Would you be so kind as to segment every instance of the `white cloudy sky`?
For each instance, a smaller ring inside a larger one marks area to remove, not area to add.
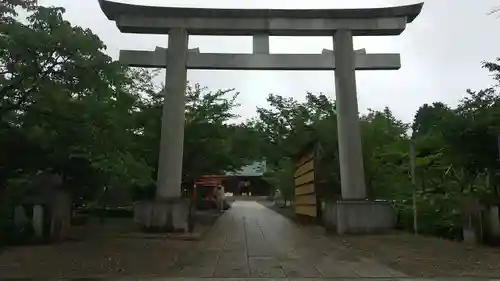
[[[357,72],[358,96],[360,111],[365,112],[367,108],[378,109],[389,106],[397,117],[410,123],[417,108],[424,103],[441,101],[454,106],[468,88],[478,89],[491,85],[492,81],[485,70],[479,68],[482,60],[492,60],[500,56],[500,17],[488,16],[487,12],[500,3],[496,0],[427,0],[421,14],[401,36],[355,38],[355,48],[366,48],[369,53],[401,53],[402,67],[399,71],[369,71]],[[267,94],[272,93],[303,99],[306,91],[322,92],[334,97],[333,72],[229,71],[203,71],[193,70],[188,72],[188,79],[213,89],[234,88],[241,93],[238,101],[243,105],[237,112],[245,118],[253,117],[256,106],[265,106]],[[106,43],[110,55],[116,59],[120,49],[152,50],[157,46],[167,46],[168,36],[125,34],[120,34],[113,22],[108,21],[100,10],[97,0],[39,0],[40,4],[66,7],[66,18],[74,24],[92,29]],[[303,9],[326,8],[358,8],[391,6],[417,3],[419,0],[347,0],[343,1],[321,0],[255,0],[249,1],[219,0],[120,0],[126,3],[165,6],[219,8],[292,8]],[[191,36],[190,48],[199,47],[201,52],[234,53],[248,53],[252,51],[251,37],[225,37]],[[292,38],[288,37],[271,37],[271,53],[319,53],[324,48],[332,48],[332,39],[325,37]]]

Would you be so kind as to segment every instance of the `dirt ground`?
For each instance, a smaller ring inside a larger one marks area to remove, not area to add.
[[[393,268],[412,276],[432,277],[457,276],[500,277],[500,248],[494,248],[470,246],[457,242],[440,239],[432,237],[415,236],[408,233],[392,233],[394,234],[365,236],[350,236],[346,237],[334,236],[330,237],[358,255],[372,258]]]
[[[345,236],[329,235],[329,239],[343,248],[341,254],[352,256],[361,256],[374,259],[392,268],[416,277],[445,277],[458,276],[491,277],[500,277],[500,248],[495,248],[483,246],[474,246],[433,237],[419,236],[403,232],[395,232],[390,234],[378,235],[363,235]],[[294,212],[289,208],[279,208],[267,206],[287,217],[294,218]],[[315,233],[323,232],[322,228],[305,226]]]
[[[171,266],[178,259],[178,255],[192,246],[194,242],[163,239],[157,235],[133,235],[135,232],[131,224],[132,219],[110,219],[103,225],[95,221],[90,222],[86,227],[73,227],[73,241],[51,245],[11,247],[0,250],[0,278],[28,278],[45,279],[58,278],[123,277],[149,277],[164,276]]]

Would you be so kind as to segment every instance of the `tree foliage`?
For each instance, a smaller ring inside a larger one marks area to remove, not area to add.
[[[371,198],[391,199],[399,215],[399,226],[409,229],[413,228],[412,197],[413,187],[410,181],[409,153],[410,139],[414,140],[416,151],[417,201],[420,231],[452,238],[458,238],[463,220],[464,202],[469,199],[498,198],[498,186],[500,182],[498,175],[499,164],[498,139],[500,132],[500,96],[496,86],[476,91],[469,90],[456,108],[452,108],[440,102],[421,105],[412,124],[406,124],[395,118],[389,108],[379,111],[370,110],[367,114],[360,116],[365,177],[368,193]],[[335,103],[322,94],[316,95],[308,93],[305,102],[299,102],[293,99],[272,95],[268,97],[269,109],[258,108],[258,118],[252,122],[265,138],[264,147],[265,155],[272,165],[267,177],[270,182],[289,198],[293,198],[293,182],[289,180],[294,168],[290,163],[290,157],[311,141],[318,141],[321,145],[318,173],[322,178],[321,186],[331,190],[331,196],[340,196],[340,174],[335,109]],[[495,62],[484,62],[483,67],[488,70],[496,81],[500,81],[500,65]]]
[[[7,0],[0,4],[0,122],[0,188],[18,188],[26,185],[38,171],[48,170],[62,174],[75,199],[94,202],[107,186],[144,190],[154,188],[160,138],[160,127],[164,88],[153,83],[156,73],[142,69],[125,68],[105,53],[106,45],[90,30],[75,26],[63,19],[64,9],[41,7],[31,0]],[[252,160],[257,148],[252,140],[258,137],[253,128],[242,124],[230,124],[230,120],[236,116],[231,111],[239,105],[235,102],[236,95],[233,90],[223,90],[212,92],[198,85],[188,86],[187,95],[184,172],[186,181],[205,173],[214,173],[234,169]]]
[[[133,121],[139,98],[139,92],[135,91],[134,73],[126,70],[104,53],[105,47],[98,37],[89,30],[73,26],[63,19],[63,9],[34,6],[30,1],[7,3],[7,15],[12,13],[15,6],[28,8],[29,15],[25,22],[15,20],[4,22],[1,27],[0,48],[0,104],[2,152],[0,161],[2,186],[10,179],[32,174],[40,170],[52,170],[64,174],[66,184],[73,186],[76,193],[88,186],[96,187],[109,184],[145,185],[150,181],[149,168],[140,156],[130,153],[134,146]]]

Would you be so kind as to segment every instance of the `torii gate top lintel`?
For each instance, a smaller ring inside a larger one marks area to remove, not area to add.
[[[185,28],[193,35],[246,35],[265,34],[277,36],[329,36],[337,29],[349,29],[353,31],[353,35],[361,36],[382,35],[398,35],[404,30],[407,23],[411,23],[421,12],[424,3],[403,6],[361,9],[303,9],[298,10],[284,9],[219,9],[197,8],[164,7],[137,5],[121,3],[105,0],[99,0],[100,7],[109,20],[115,21],[121,32],[128,33],[161,34],[167,34],[170,28],[179,27]]]

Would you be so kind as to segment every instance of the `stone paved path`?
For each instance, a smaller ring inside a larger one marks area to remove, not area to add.
[[[303,227],[298,226],[293,222],[256,202],[246,201],[236,201],[230,210],[223,214],[215,226],[197,246],[197,250],[183,255],[172,270],[171,277],[206,278],[271,278],[281,279],[312,278],[338,280],[342,278],[380,278],[377,280],[398,280],[408,278],[404,273],[396,271],[372,260],[342,255],[342,251],[338,250],[339,245],[334,245],[320,232],[315,233]]]

